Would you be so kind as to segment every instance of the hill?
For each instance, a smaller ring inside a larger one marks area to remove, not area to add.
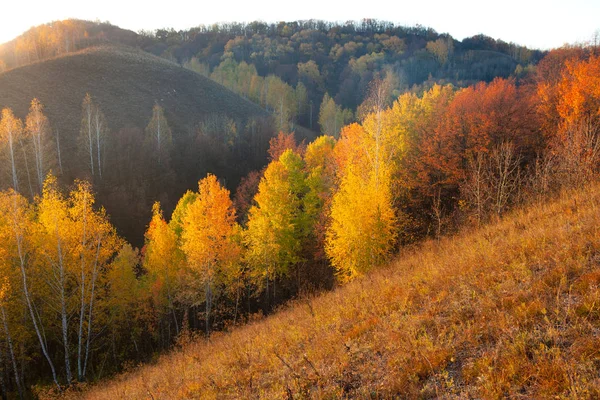
[[[388,267],[327,294],[298,300],[275,314],[205,340],[196,340],[163,357],[154,365],[145,366],[71,396],[90,399],[191,398],[389,398],[432,398],[436,397],[485,398],[517,397],[532,398],[566,397],[593,398],[600,396],[600,352],[599,348],[600,316],[598,305],[600,282],[600,185],[594,184],[584,190],[568,192],[551,202],[537,204],[513,214],[495,224],[470,232],[429,242],[405,253]]]
[[[321,105],[330,98],[340,107],[338,119],[350,122],[369,93],[369,85],[375,79],[384,79],[389,89],[389,102],[405,91],[422,91],[437,82],[463,87],[478,81],[490,81],[498,77],[523,79],[544,55],[542,51],[482,35],[478,35],[458,41],[448,34],[436,32],[433,28],[418,26],[401,26],[388,21],[364,19],[360,21],[348,21],[343,24],[318,20],[238,23],[224,23],[181,30],[169,29],[134,32],[106,23],[77,20],[57,21],[35,27],[12,41],[0,46],[0,71],[104,43],[132,46],[188,67],[214,80],[277,115],[278,129],[287,130],[289,126],[300,125],[313,130],[326,130],[319,117]]]
[[[30,28],[30,29],[12,40],[0,45],[0,72],[9,68],[14,68],[68,53],[74,52],[95,45],[111,43],[118,43],[123,45],[134,46],[138,43],[140,38],[135,32],[115,26],[107,22],[96,22],[74,19],[68,19],[60,21],[55,21]]]
[[[112,130],[117,130],[127,125],[145,127],[152,115],[152,107],[156,101],[163,107],[170,125],[177,132],[185,132],[193,128],[208,115],[224,114],[235,120],[247,120],[252,117],[267,115],[262,109],[211,80],[187,70],[172,62],[132,48],[111,45],[99,46],[10,70],[0,75],[0,107],[11,107],[18,116],[25,117],[31,101],[35,96],[45,105],[48,116],[65,137],[73,137],[79,133],[81,103],[86,93],[90,93],[102,109]]]
[[[266,160],[266,147],[272,132],[268,122],[269,114],[259,107],[211,80],[164,59],[126,46],[102,45],[12,69],[0,74],[0,108],[11,107],[18,117],[25,118],[32,98],[37,98],[44,104],[53,135],[59,134],[63,167],[63,181],[69,183],[76,178],[90,178],[86,173],[87,167],[77,139],[80,130],[82,100],[87,92],[105,114],[109,130],[105,162],[107,173],[102,181],[94,181],[95,188],[99,193],[99,200],[107,209],[120,232],[137,245],[141,245],[141,237],[152,201],[162,200],[166,210],[170,210],[184,191],[195,186],[198,180],[208,171],[219,174],[233,187],[249,170],[260,168]],[[124,150],[128,145],[138,158],[144,138],[144,130],[152,116],[152,109],[155,103],[161,105],[173,133],[173,150],[171,168],[153,172],[151,177],[144,175],[147,171],[134,171],[128,165],[133,156]],[[203,133],[222,146],[199,140],[198,125],[210,125]],[[254,129],[251,137],[245,133],[249,122],[264,121],[261,129]],[[166,176],[152,187],[140,187],[140,183],[156,178],[158,173]],[[233,139],[223,137],[228,134],[219,128],[226,124],[237,136]],[[236,162],[226,162],[235,152]]]

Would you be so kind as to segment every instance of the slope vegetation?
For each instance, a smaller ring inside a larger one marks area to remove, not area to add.
[[[388,268],[329,293],[297,301],[274,315],[222,334],[190,342],[162,358],[154,365],[145,366],[92,388],[82,396],[89,399],[201,398],[340,398],[442,397],[493,398],[507,397],[544,398],[558,396],[592,398],[600,396],[600,306],[600,186],[592,185],[585,190],[567,193],[552,202],[539,204],[515,213],[498,223],[456,236],[426,243],[418,248],[408,251]]]

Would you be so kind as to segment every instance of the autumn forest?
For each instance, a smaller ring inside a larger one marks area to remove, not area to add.
[[[173,349],[236,329],[278,312],[287,304],[351,285],[421,245],[497,223],[518,210],[549,201],[567,190],[581,190],[596,178],[600,164],[600,54],[597,44],[580,44],[543,52],[479,35],[459,41],[424,27],[409,28],[374,20],[343,24],[313,21],[273,24],[225,24],[180,31],[129,32],[109,24],[67,20],[34,28],[0,48],[0,221],[0,399],[59,396],[156,360]],[[156,69],[184,84],[195,78],[193,95],[216,104],[223,98],[236,100],[229,108],[191,115],[195,100],[183,102],[168,80],[156,83],[156,92],[134,94],[146,97],[142,112],[130,108],[136,97],[120,97],[96,86],[78,87],[64,79],[59,82],[72,102],[60,104],[43,90],[14,91],[8,82],[17,82],[24,67],[33,74],[54,62],[68,62],[76,57],[113,60],[111,67],[131,83],[144,78],[125,71],[128,64]],[[282,368],[291,368],[295,380],[281,396],[289,399],[301,376],[277,353]],[[598,352],[587,376],[600,372]],[[598,329],[598,307],[586,317]],[[361,397],[356,386],[336,394]],[[299,390],[299,398],[328,396]],[[425,381],[435,365],[413,379]],[[474,392],[485,399],[492,392]],[[318,370],[307,360],[307,371]]]

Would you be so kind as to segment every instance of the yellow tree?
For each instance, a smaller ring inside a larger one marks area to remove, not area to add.
[[[148,273],[154,296],[154,302],[159,311],[165,311],[172,314],[177,334],[179,334],[179,325],[175,311],[174,305],[174,301],[178,288],[178,280],[181,269],[183,258],[183,253],[179,250],[177,236],[173,230],[169,227],[163,216],[160,203],[156,202],[153,206],[153,215],[148,228],[145,234],[145,247],[143,257],[143,265]]]
[[[140,262],[139,251],[128,244],[124,244],[119,251],[113,262],[108,266],[107,277],[108,294],[103,301],[109,320],[110,340],[113,347],[121,349],[121,354],[132,351],[139,355],[138,339],[141,333],[141,322],[144,317],[143,305],[148,298],[147,292],[143,291],[137,278],[136,269]]]
[[[55,177],[49,176],[44,185],[42,196],[38,204],[38,232],[36,245],[38,256],[36,261],[38,269],[45,278],[46,283],[50,291],[44,300],[59,312],[62,345],[63,345],[67,382],[72,382],[72,372],[70,364],[69,327],[69,318],[74,310],[69,307],[70,300],[74,293],[69,283],[73,275],[73,265],[76,261],[75,256],[75,242],[73,225],[69,217],[68,203],[64,196],[59,190]]]
[[[188,190],[180,199],[177,204],[177,205],[172,214],[169,222],[169,226],[176,234],[178,239],[181,240],[181,236],[183,231],[183,222],[189,205],[195,202],[198,198],[198,194],[190,190]]]
[[[333,197],[331,211],[331,224],[326,235],[326,252],[337,272],[338,279],[342,282],[347,282],[376,266],[380,265],[386,260],[392,249],[396,235],[396,221],[395,212],[392,206],[392,199],[389,181],[389,173],[381,168],[377,177],[373,169],[365,173],[351,164],[344,174],[339,189]]]
[[[11,189],[7,192],[0,192],[0,229],[3,233],[2,241],[3,249],[9,249],[8,259],[9,263],[8,268],[16,269],[20,278],[22,290],[22,296],[43,354],[46,359],[51,370],[53,380],[58,389],[61,389],[54,364],[50,355],[44,327],[39,312],[39,305],[34,304],[36,294],[33,282],[38,274],[33,263],[34,251],[37,247],[37,230],[35,226],[33,209],[27,200]]]
[[[19,294],[15,290],[18,276],[14,275],[17,271],[12,264],[11,259],[14,255],[14,249],[9,248],[12,241],[10,229],[0,229],[0,269],[0,316],[1,320],[0,331],[0,338],[3,334],[7,346],[9,361],[13,369],[14,379],[20,398],[23,398],[23,393],[15,349],[14,336],[14,326],[11,326],[11,316],[16,315],[21,316],[24,310],[20,308]],[[11,225],[0,215],[0,223],[5,223],[4,227],[7,228]],[[2,393],[6,393],[6,388],[3,379],[0,380]],[[4,362],[0,356],[0,363]]]
[[[199,191],[197,199],[189,205],[183,219],[182,248],[186,256],[187,261],[195,279],[204,289],[204,294],[206,325],[206,332],[209,333],[210,323],[210,314],[212,306],[214,293],[219,284],[234,281],[238,278],[240,248],[238,243],[235,239],[238,229],[235,213],[229,191],[221,186],[214,175],[210,174],[199,182]]]
[[[258,192],[254,199],[256,204],[250,209],[248,222],[244,240],[247,246],[246,258],[249,264],[251,274],[259,288],[266,281],[268,297],[269,281],[289,274],[290,267],[302,260],[301,253],[303,241],[306,230],[306,216],[303,212],[302,205],[302,200],[307,191],[303,159],[291,150],[286,150],[280,157],[269,164],[259,185]]]
[[[307,176],[306,179],[308,191],[303,200],[303,207],[307,217],[309,246],[308,252],[313,255],[315,261],[324,259],[324,250],[325,228],[328,224],[328,211],[331,204],[331,197],[334,189],[336,166],[334,155],[334,150],[336,142],[334,138],[330,136],[320,136],[308,145],[304,156],[305,166]]]
[[[68,200],[68,215],[71,226],[70,239],[73,244],[73,265],[71,269],[75,269],[79,287],[79,321],[77,358],[78,362],[78,380],[84,380],[86,375],[91,343],[95,325],[95,308],[99,282],[103,281],[107,266],[122,245],[122,240],[117,236],[115,228],[111,225],[104,209],[94,209],[95,200],[91,186],[88,182],[78,181],[75,188],[70,194]],[[87,326],[87,333],[83,330]]]
[[[335,150],[338,166],[338,188],[333,197],[330,212],[330,225],[326,233],[326,253],[337,272],[340,281],[346,282],[384,262],[391,251],[397,235],[396,222],[396,213],[393,207],[392,177],[398,165],[397,160],[405,147],[404,138],[393,128],[393,120],[391,112],[383,109],[384,92],[375,86],[372,111],[365,119],[363,126],[355,124],[345,128]]]

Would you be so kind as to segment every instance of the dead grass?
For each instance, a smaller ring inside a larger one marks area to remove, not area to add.
[[[227,333],[213,335],[210,341],[196,340],[162,358],[154,365],[145,366],[93,387],[84,392],[73,392],[68,396],[91,399],[302,398],[434,398],[599,398],[600,391],[600,186],[594,185],[585,190],[567,193],[556,201],[517,212],[496,224],[454,237],[426,243],[418,249],[403,255],[389,267],[334,291],[313,298],[298,300],[280,312]]]

